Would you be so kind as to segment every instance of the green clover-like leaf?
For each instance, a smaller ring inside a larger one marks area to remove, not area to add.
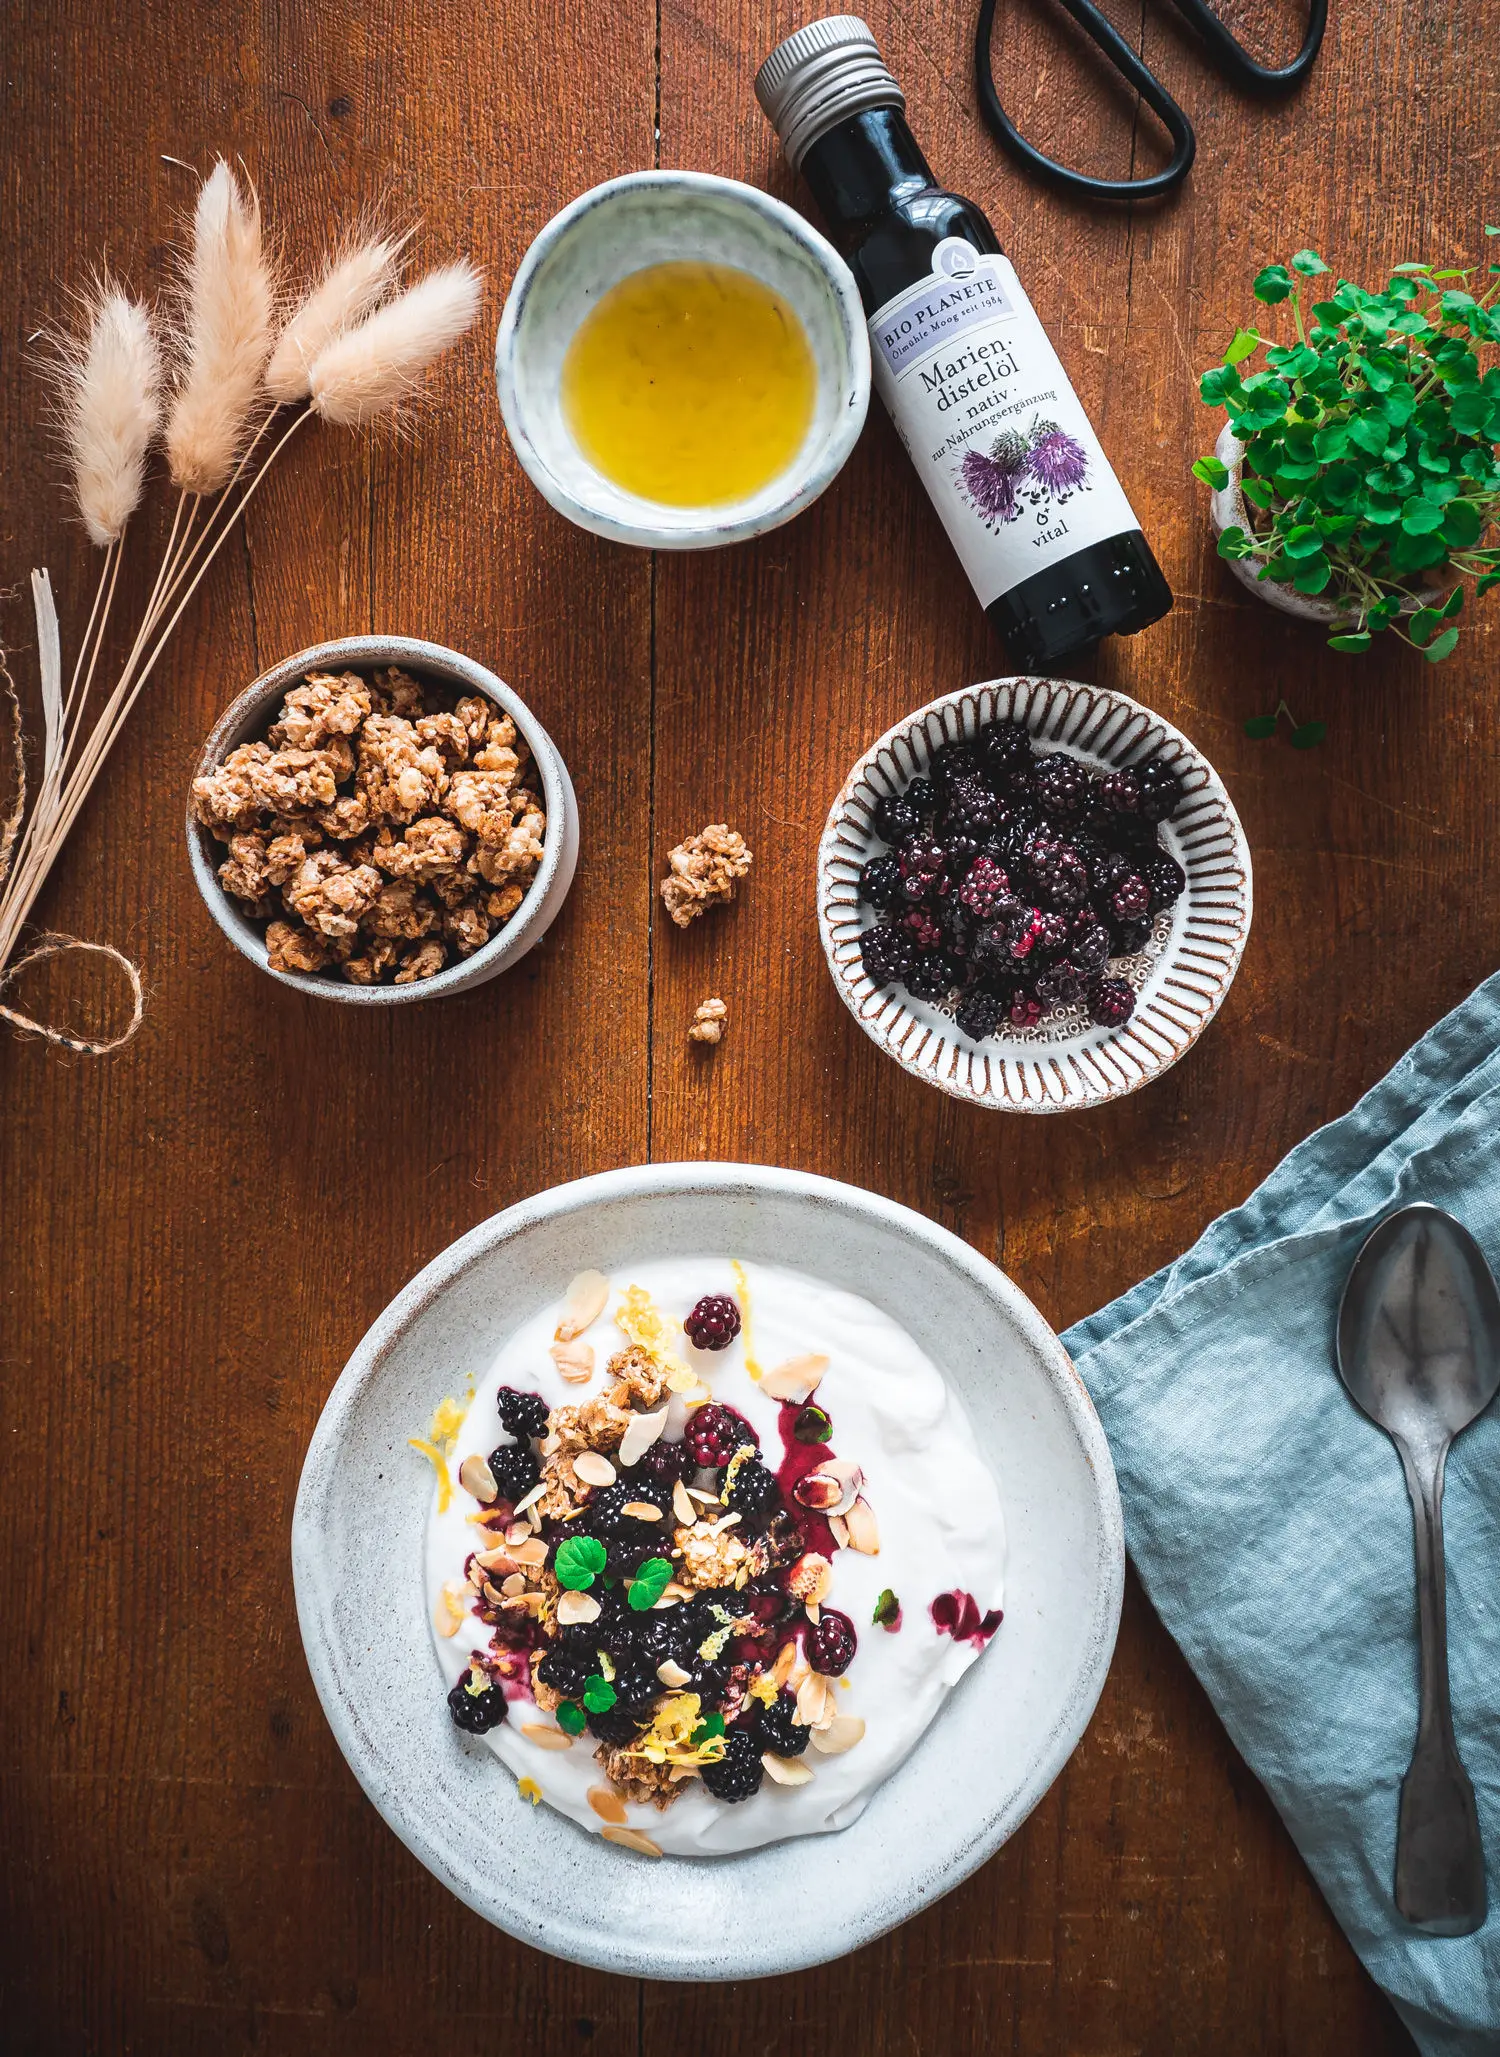
[[[1274,736],[1277,725],[1277,716],[1273,714],[1248,718],[1243,724],[1245,736],[1255,740],[1265,740]]]
[[[872,1624],[890,1627],[895,1624],[901,1613],[899,1600],[892,1589],[886,1587],[878,1596],[872,1615]]]
[[[586,1725],[586,1715],[584,1709],[575,1702],[565,1701],[560,1704],[556,1711],[556,1719],[559,1727],[567,1734],[575,1737],[582,1733]]]
[[[1446,509],[1442,530],[1444,540],[1451,548],[1466,548],[1477,542],[1485,525],[1484,518],[1473,502],[1465,499],[1454,499]]]
[[[1368,650],[1371,642],[1370,633],[1363,631],[1337,634],[1328,638],[1328,648],[1346,654],[1357,654]]]
[[[1451,626],[1426,647],[1424,654],[1428,662],[1438,663],[1451,654],[1459,639],[1459,629],[1455,626]]]
[[[583,1696],[584,1707],[591,1713],[601,1713],[607,1711],[616,1704],[617,1696],[614,1686],[599,1673],[586,1678]]]
[[[1312,721],[1301,725],[1293,730],[1290,740],[1293,748],[1300,750],[1310,749],[1318,744],[1325,738],[1327,731],[1327,723],[1320,721]]]
[[[691,1733],[690,1741],[694,1749],[706,1741],[725,1734],[725,1720],[720,1712],[711,1712]]]
[[[1252,290],[1256,298],[1267,304],[1276,304],[1286,299],[1295,290],[1295,283],[1286,268],[1280,265],[1271,265],[1262,270],[1253,281]]]
[[[634,1611],[642,1612],[650,1610],[661,1597],[672,1576],[671,1560],[660,1557],[651,1557],[642,1562],[630,1583],[628,1591],[629,1606]]]
[[[605,1546],[594,1537],[580,1535],[566,1537],[558,1547],[554,1569],[560,1585],[569,1590],[583,1591],[593,1584],[597,1575],[603,1571],[607,1560]]]
[[[1259,346],[1262,340],[1258,332],[1252,329],[1238,329],[1225,353],[1225,361],[1227,366],[1235,366],[1250,356]]]
[[[810,1402],[800,1410],[793,1425],[793,1438],[803,1444],[824,1444],[830,1440],[833,1430],[832,1418],[825,1410]]]
[[[1191,467],[1192,475],[1216,491],[1228,485],[1229,475],[1228,469],[1221,460],[1213,456],[1206,456],[1197,460]]]

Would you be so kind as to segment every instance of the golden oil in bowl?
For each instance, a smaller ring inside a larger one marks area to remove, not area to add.
[[[775,289],[738,267],[704,261],[669,261],[629,274],[606,292],[580,323],[563,358],[560,393],[564,420],[583,455],[609,482],[641,498],[676,507],[712,507],[748,499],[777,478],[797,458],[813,418],[818,376],[806,333],[795,311]]]

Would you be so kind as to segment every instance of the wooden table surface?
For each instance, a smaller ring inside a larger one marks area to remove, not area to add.
[[[596,179],[660,162],[740,176],[803,204],[752,99],[754,65],[809,9],[790,0],[506,0],[502,3],[13,0],[0,33],[3,583],[46,562],[75,630],[94,570],[51,469],[27,342],[91,261],[159,290],[173,222],[216,151],[243,158],[290,260],[305,267],[361,205],[421,219],[423,256],[469,251],[488,274],[485,320],[444,371],[413,440],[301,437],[203,590],[82,819],[38,915],[140,960],[150,1005],[137,1041],[107,1061],[0,1042],[0,1539],[0,2013],[11,2052],[515,2052],[764,2057],[830,2045],[869,2057],[1396,2051],[1411,2045],[1335,1926],[1272,1809],[1133,1581],[1104,1699],[1072,1762],[1022,1831],[968,1884],[856,1958],[803,1976],[728,1988],[636,1983],[559,1964],[485,1927],[421,1869],[365,1802],[322,1720],[295,1631],[287,1537],[301,1458],[326,1392],[365,1327],[414,1270],[489,1212],[563,1179],[648,1158],[754,1158],[840,1176],[928,1212],[1001,1263],[1059,1328],[1173,1256],[1492,969],[1492,630],[1479,629],[1440,673],[1393,647],[1354,667],[1237,590],[1212,555],[1188,463],[1213,440],[1194,374],[1217,360],[1259,266],[1308,243],[1371,284],[1389,261],[1473,256],[1500,99],[1488,8],[1338,7],[1316,76],[1292,104],[1259,109],[1230,94],[1166,10],[1134,6],[1120,17],[1194,110],[1202,143],[1190,191],[1165,210],[1100,213],[1032,188],[995,152],[975,114],[968,0],[866,0],[938,175],[988,209],[1105,440],[1179,597],[1171,618],[1086,667],[1165,713],[1214,758],[1242,814],[1256,860],[1257,922],[1236,988],[1187,1062],[1123,1104],[1046,1122],[981,1116],[906,1077],[857,1032],[823,969],[812,908],[815,838],[846,766],[892,719],[936,694],[1007,668],[883,415],[825,498],[790,528],[727,553],[652,559],[578,533],[542,505],[505,443],[488,368],[495,318],[522,250],[554,210]],[[570,763],[582,806],[583,860],[563,918],[515,975],[442,1004],[365,1016],[278,988],[229,950],[197,899],[183,856],[181,809],[193,757],[219,709],[265,664],[323,636],[372,628],[436,638],[500,671],[542,717]],[[1066,40],[1013,0],[996,35],[997,69],[1035,136],[1109,171],[1148,147]],[[664,925],[653,887],[672,841],[714,818],[738,824],[756,850],[753,883],[728,915],[683,935]],[[1331,731],[1312,753],[1247,741],[1241,723],[1281,697]],[[163,527],[160,487],[130,547],[120,634],[141,606]],[[729,1037],[707,1062],[684,1041],[693,1006],[711,991],[730,1003]],[[98,996],[68,965],[26,996],[82,1020]],[[33,632],[19,597],[0,619],[35,719]],[[1290,46],[1292,17],[1271,0],[1261,24]]]

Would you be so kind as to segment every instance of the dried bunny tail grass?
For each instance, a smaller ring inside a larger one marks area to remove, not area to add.
[[[329,261],[321,279],[286,321],[275,344],[265,374],[266,391],[278,406],[309,397],[311,365],[325,348],[381,304],[395,288],[398,278],[400,253],[410,236],[410,230],[398,236],[363,235]]]
[[[85,317],[79,333],[56,336],[49,374],[56,390],[56,417],[75,497],[92,542],[102,549],[118,541],[143,494],[146,458],[161,422],[161,357],[146,309],[101,275],[81,297]]]
[[[173,481],[187,493],[213,494],[228,481],[239,453],[270,349],[274,283],[263,247],[259,207],[252,189],[247,197],[227,164],[220,158],[200,190],[193,221],[192,247],[185,269],[181,345],[184,362],[167,429],[166,445]]]
[[[464,259],[429,273],[355,327],[330,343],[313,362],[308,383],[312,408],[331,423],[359,427],[398,407],[412,392],[421,373],[468,330],[479,313],[481,275]]]

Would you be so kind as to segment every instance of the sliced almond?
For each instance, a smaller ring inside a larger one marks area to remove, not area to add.
[[[797,1689],[796,1723],[810,1727],[825,1725],[831,1715],[830,1692],[827,1680],[819,1674],[810,1671]]]
[[[525,1573],[517,1570],[505,1578],[502,1583],[501,1590],[503,1596],[512,1597],[524,1592],[528,1586]]]
[[[551,1344],[549,1352],[560,1375],[566,1382],[578,1384],[585,1383],[592,1379],[595,1363],[595,1352],[592,1345],[576,1341],[568,1341]],[[544,1443],[544,1454],[551,1454]]]
[[[612,1405],[622,1409],[627,1408],[631,1395],[631,1387],[623,1380],[618,1382],[611,1388],[608,1396]]]
[[[861,1717],[850,1715],[836,1715],[826,1728],[814,1730],[810,1738],[812,1747],[823,1754],[835,1755],[842,1754],[856,1745],[865,1736],[866,1723]]]
[[[679,1689],[688,1685],[691,1680],[691,1674],[670,1658],[658,1665],[656,1675],[661,1683],[670,1688]]]
[[[816,1626],[820,1620],[821,1610],[820,1605],[816,1602],[810,1601],[805,1604],[804,1610],[809,1623]]]
[[[555,1331],[556,1341],[568,1342],[582,1334],[602,1313],[608,1296],[608,1279],[598,1270],[585,1270],[576,1275],[570,1284]]]
[[[512,1511],[514,1516],[519,1516],[525,1513],[541,1499],[547,1490],[547,1481],[539,1480],[537,1484],[515,1504]]]
[[[532,1536],[526,1541],[516,1546],[512,1554],[517,1565],[539,1568],[545,1564],[547,1553],[547,1547],[544,1541],[538,1537]]]
[[[530,1532],[530,1522],[519,1520],[512,1520],[505,1532],[505,1540],[507,1544],[514,1546],[526,1541]]]
[[[453,1636],[463,1624],[465,1610],[462,1597],[463,1588],[451,1581],[446,1583],[441,1590],[435,1611],[434,1619],[437,1632],[446,1639]]]
[[[614,1465],[599,1452],[592,1450],[582,1450],[573,1460],[574,1472],[580,1481],[594,1487],[606,1488],[615,1482],[616,1472]]]
[[[836,1514],[830,1514],[828,1518],[828,1525],[836,1545],[841,1548],[848,1548],[848,1531],[847,1524],[844,1518]]]
[[[591,1808],[603,1821],[618,1826],[626,1825],[628,1817],[624,1803],[612,1787],[605,1786],[593,1786],[588,1789],[586,1797]]]
[[[651,1502],[633,1501],[624,1505],[621,1510],[622,1514],[641,1521],[654,1522],[662,1518],[661,1510]]]
[[[673,1486],[673,1510],[679,1523],[689,1526],[693,1525],[697,1518],[697,1511],[686,1487],[680,1479]]]
[[[740,1523],[743,1517],[739,1512],[732,1512],[725,1515],[711,1524],[707,1532],[712,1536],[716,1536],[727,1531],[734,1526]]]
[[[873,1510],[867,1500],[861,1496],[856,1498],[844,1519],[848,1549],[862,1554],[873,1555],[879,1554],[880,1545],[878,1526]]]
[[[644,1833],[628,1827],[622,1827],[606,1823],[601,1832],[604,1839],[631,1849],[646,1857],[659,1858],[663,1854],[661,1848]]]
[[[502,1589],[491,1581],[488,1577],[483,1577],[480,1589],[482,1596],[494,1606],[504,1606],[507,1597]]]
[[[796,1643],[789,1641],[780,1648],[771,1672],[771,1679],[779,1690],[785,1686],[799,1655]]]
[[[766,1751],[762,1757],[764,1772],[774,1783],[789,1787],[805,1785],[813,1780],[813,1770],[799,1758],[787,1758]]]
[[[586,1592],[564,1591],[558,1600],[556,1618],[564,1626],[591,1622],[598,1619],[601,1610],[598,1600]]]
[[[662,1434],[667,1422],[668,1407],[664,1405],[654,1412],[634,1414],[619,1445],[619,1458],[621,1467],[632,1468]]]
[[[817,1388],[828,1368],[829,1360],[826,1355],[808,1354],[790,1359],[764,1374],[760,1382],[761,1390],[772,1398],[804,1404]]]
[[[793,1497],[804,1507],[829,1514],[847,1515],[863,1482],[862,1468],[854,1460],[835,1457],[808,1473],[793,1486]]]
[[[572,1738],[555,1726],[536,1722],[522,1723],[521,1732],[529,1741],[544,1749],[558,1751],[567,1750],[572,1747]]]
[[[516,1569],[516,1562],[513,1558],[509,1549],[504,1546],[498,1546],[493,1549],[477,1552],[473,1562],[484,1571],[490,1573],[497,1573],[502,1579]]]
[[[498,1486],[490,1467],[483,1456],[472,1454],[464,1459],[459,1469],[459,1482],[462,1488],[483,1505],[488,1506],[498,1498]]]

